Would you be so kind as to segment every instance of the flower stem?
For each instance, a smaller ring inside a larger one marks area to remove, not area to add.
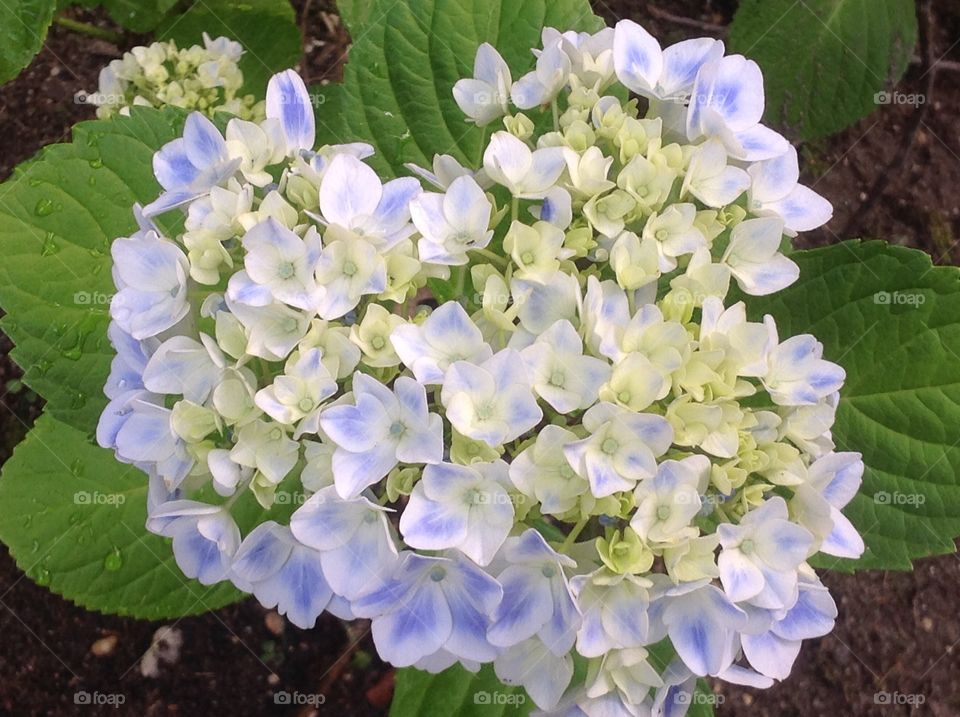
[[[502,270],[504,270],[508,267],[508,263],[505,257],[503,257],[487,249],[476,248],[471,250],[471,252],[487,260],[495,265]]]
[[[584,517],[578,522],[567,536],[560,548],[559,552],[564,553],[572,546],[576,539],[578,537],[589,521],[589,517]]]
[[[560,129],[559,116],[558,106],[555,98],[551,103],[552,116],[553,120],[554,130],[559,131]]]
[[[513,197],[512,201],[511,212],[511,218],[512,222],[517,222],[519,215],[519,198]]]
[[[117,45],[122,43],[124,38],[122,34],[108,29],[95,26],[91,24],[75,20],[66,16],[60,15],[55,19],[55,23],[71,31],[107,41]]]

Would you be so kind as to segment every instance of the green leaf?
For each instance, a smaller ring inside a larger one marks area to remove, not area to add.
[[[363,32],[365,26],[372,18],[373,10],[377,0],[339,0],[336,4],[341,20],[350,33],[357,34]]]
[[[0,304],[7,313],[0,325],[15,344],[11,357],[25,370],[24,382],[49,402],[47,410],[59,419],[85,432],[93,431],[106,400],[102,392],[113,353],[106,336],[109,300],[115,290],[111,277],[110,242],[137,229],[131,210],[134,202],[146,203],[156,196],[160,188],[152,174],[152,153],[178,135],[183,116],[180,112],[135,108],[131,116],[76,125],[73,144],[47,146],[37,158],[23,165],[0,188]]]
[[[801,279],[791,287],[768,299],[750,298],[747,304],[755,319],[769,312],[777,321],[781,338],[810,332],[825,344],[825,357],[843,366],[847,374],[833,431],[838,450],[862,452],[866,468],[862,490],[844,511],[863,535],[868,550],[859,561],[819,557],[818,566],[844,570],[875,569],[909,569],[913,559],[955,551],[954,539],[960,534],[960,281],[960,269],[934,266],[925,252],[874,242],[852,241],[820,249],[796,252],[790,257],[800,265]]]
[[[200,613],[226,605],[243,596],[228,583],[207,587],[184,577],[175,563],[169,541],[145,532],[147,479],[138,469],[118,463],[111,452],[93,445],[85,433],[44,414],[4,466],[0,480],[0,538],[7,545],[18,566],[41,585],[87,609],[151,619],[158,619]],[[257,513],[247,504],[246,514]]]
[[[486,664],[475,675],[457,664],[436,675],[413,668],[399,669],[396,674],[396,687],[389,717],[522,717],[531,713],[537,707],[522,688],[504,685],[497,677],[491,665]],[[689,717],[713,717],[713,705],[717,699],[705,682],[701,680],[688,713]],[[585,676],[584,659],[576,657],[577,667],[573,680],[575,684],[581,683]],[[653,663],[661,672],[670,661],[659,661],[654,658]]]
[[[742,0],[731,27],[729,42],[732,49],[756,60],[764,71],[767,95],[767,121],[775,125],[792,128],[804,139],[823,137],[839,131],[875,110],[878,103],[876,94],[893,87],[907,69],[917,38],[917,23],[914,0]]]
[[[246,51],[239,63],[244,76],[244,91],[262,99],[265,95],[267,81],[272,74],[292,67],[300,61],[302,53],[302,41],[293,8],[287,0],[204,0],[194,3],[186,13],[169,16],[158,28],[157,39],[163,40],[174,39],[181,48],[202,43],[203,31],[212,37],[225,36],[241,43]]]
[[[507,686],[501,683],[494,672],[490,664],[483,666],[478,673],[474,674],[457,665],[437,674],[433,674],[412,668],[397,670],[395,692],[390,712],[391,717],[499,717],[503,716],[520,717],[527,715],[536,707],[521,688]]]
[[[144,33],[152,31],[158,26],[171,9],[176,5],[178,0],[102,0],[101,4],[107,11],[112,19],[123,27],[137,33]],[[85,2],[84,5],[98,4]]]
[[[6,0],[0,4],[0,84],[14,78],[27,65],[42,47],[56,7],[56,0]]]
[[[369,13],[370,21],[356,34],[345,71],[343,113],[335,118],[337,141],[368,141],[378,150],[371,163],[384,173],[405,174],[402,164],[409,161],[428,167],[435,153],[449,153],[473,165],[480,165],[485,131],[467,123],[453,98],[452,89],[457,80],[471,75],[475,49],[486,40],[501,52],[516,77],[530,68],[535,60],[529,49],[539,45],[543,26],[584,30],[596,29],[600,21],[593,14],[586,0],[414,0],[378,0]]]

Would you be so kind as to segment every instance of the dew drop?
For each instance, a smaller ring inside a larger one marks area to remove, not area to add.
[[[54,240],[54,234],[48,231],[41,248],[41,256],[50,256],[59,252],[60,248],[58,244]]]
[[[89,161],[89,167],[96,169],[103,167],[103,162],[102,158],[98,157]]]
[[[51,579],[51,575],[49,570],[45,568],[41,568],[36,575],[35,581],[38,585],[42,586],[46,586],[50,584]]]
[[[35,205],[35,214],[39,216],[49,216],[54,210],[54,202],[48,198],[40,198]]]
[[[71,463],[70,468],[71,472],[74,476],[79,478],[83,475],[85,467],[82,460],[78,458]]]
[[[122,567],[123,559],[119,549],[115,548],[105,557],[103,565],[105,570],[112,572],[116,572]]]
[[[35,539],[34,539],[31,544],[31,551],[32,553],[36,553],[39,551],[40,545],[39,541]]]

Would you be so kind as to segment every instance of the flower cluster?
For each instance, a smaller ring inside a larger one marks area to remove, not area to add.
[[[708,38],[662,47],[641,26],[627,21],[593,35],[545,30],[533,71],[515,80],[494,47],[480,46],[473,77],[456,83],[453,96],[472,122],[504,122],[486,146],[482,168],[465,168],[451,155],[385,183],[364,161],[373,151],[366,143],[314,148],[314,117],[302,80],[290,70],[272,78],[262,123],[231,119],[223,136],[202,114],[189,115],[182,137],[160,149],[153,164],[164,193],[137,213],[141,230],[112,244],[116,285],[110,336],[117,351],[97,439],[150,476],[148,529],[169,538],[182,571],[206,584],[228,579],[306,629],[324,612],[370,619],[377,650],[392,664],[438,671],[458,662],[473,670],[490,661],[503,682],[522,685],[542,710],[566,714],[681,714],[699,675],[762,687],[788,676],[802,641],[831,631],[837,607],[807,561],[816,554],[859,557],[864,543],[840,510],[855,496],[864,469],[859,454],[835,452],[830,433],[844,376],[812,335],[781,337],[771,316],[751,321],[745,301],[783,289],[798,277],[798,267],[782,251],[784,237],[819,226],[832,214],[829,203],[798,182],[797,153],[784,138],[761,124],[763,81],[757,65]],[[151,218],[178,207],[185,215],[182,233],[166,238]],[[586,662],[585,678],[573,681],[575,659]]]
[[[160,42],[134,48],[102,69],[100,73],[98,92],[84,95],[86,102],[97,106],[97,116],[103,120],[117,114],[128,114],[130,106],[171,106],[200,111],[211,117],[217,111],[222,111],[250,120],[262,120],[265,106],[251,95],[239,95],[245,79],[238,63],[244,51],[240,44],[225,37],[211,38],[204,32],[204,45],[179,49],[174,41]]]

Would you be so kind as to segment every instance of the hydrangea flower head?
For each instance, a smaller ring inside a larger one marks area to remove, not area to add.
[[[97,116],[103,120],[117,114],[128,114],[131,106],[174,107],[199,111],[211,117],[218,111],[228,112],[244,119],[259,121],[264,118],[264,102],[257,102],[253,96],[239,94],[245,81],[238,63],[244,51],[239,43],[224,37],[212,38],[204,32],[202,44],[180,49],[173,40],[135,47],[100,70],[98,92],[87,94],[81,92],[84,102],[97,106]]]
[[[857,453],[836,452],[830,430],[844,376],[814,336],[782,336],[773,318],[753,316],[750,300],[785,289],[799,276],[783,238],[820,225],[831,215],[828,202],[798,183],[797,154],[785,139],[760,123],[764,100],[760,68],[711,39],[690,40],[665,48],[639,25],[627,21],[592,35],[545,30],[531,72],[516,76],[492,46],[479,47],[473,77],[458,81],[453,96],[472,123],[494,126],[479,168],[444,155],[407,177],[381,177],[364,161],[373,150],[361,143],[316,147],[313,111],[303,82],[290,70],[272,78],[262,120],[231,119],[222,135],[201,113],[190,115],[182,136],[160,149],[153,164],[164,193],[140,213],[141,230],[114,243],[116,294],[109,333],[116,352],[97,440],[150,476],[149,530],[171,538],[183,572],[206,583],[229,580],[306,628],[323,612],[371,619],[376,646],[385,660],[432,671],[491,663],[504,683],[523,685],[542,711],[566,714],[680,714],[699,676],[764,687],[788,675],[803,640],[829,632],[837,609],[808,562],[817,553],[856,558],[865,545],[842,510],[857,492],[864,466]],[[267,512],[263,523],[241,531],[232,511],[243,500],[256,500]],[[167,237],[147,217],[183,212],[183,230]],[[448,280],[458,291],[444,302],[431,295],[432,280]],[[585,676],[574,680],[574,657],[586,659]]]

